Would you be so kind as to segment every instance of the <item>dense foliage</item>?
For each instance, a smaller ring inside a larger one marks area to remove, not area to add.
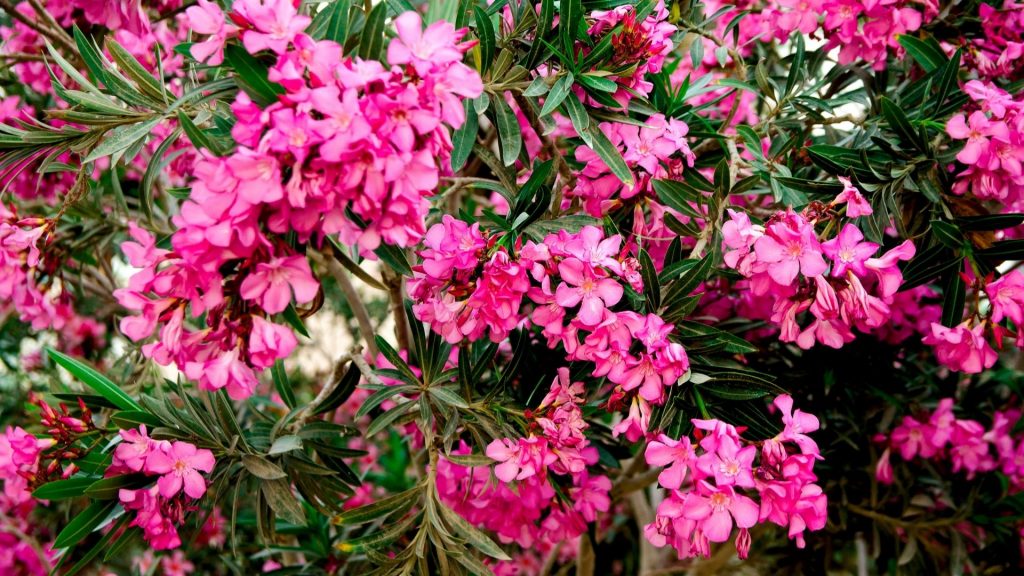
[[[0,486],[0,573],[9,574],[612,574],[755,571],[793,573],[1018,572],[1024,543],[1024,433],[1020,391],[1024,312],[1024,5],[1014,0],[739,0],[735,3],[649,0],[388,0],[379,2],[272,0],[0,0]],[[332,355],[329,368],[312,365],[315,350]]]

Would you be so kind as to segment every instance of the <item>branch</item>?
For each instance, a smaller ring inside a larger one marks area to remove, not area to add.
[[[309,419],[319,405],[323,403],[335,390],[343,379],[344,374],[342,370],[349,361],[354,361],[354,357],[360,357],[362,353],[362,348],[356,345],[351,348],[350,352],[341,356],[336,362],[327,383],[322,387],[320,391],[311,403],[307,404],[295,417],[292,426],[292,430],[298,430]]]
[[[412,334],[405,308],[404,279],[401,275],[386,269],[383,272],[383,278],[388,288],[390,303],[390,310],[395,323],[395,329],[396,339],[400,350],[410,350],[412,345]]]
[[[333,253],[326,251],[322,253],[310,251],[313,257],[326,267],[344,294],[356,318],[359,328],[360,334],[372,356],[376,358],[379,353],[374,338],[374,329],[368,311],[342,265],[335,259]]]

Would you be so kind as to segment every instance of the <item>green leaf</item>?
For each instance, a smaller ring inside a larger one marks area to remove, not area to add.
[[[581,0],[562,0],[559,4],[560,15],[559,16],[559,36],[562,46],[563,54],[568,58],[575,60],[574,48],[575,43],[580,26],[583,21],[583,8]],[[570,65],[570,62],[565,62],[566,65]]]
[[[137,428],[142,424],[152,427],[157,427],[167,425],[162,420],[146,411],[138,410],[121,410],[111,417],[112,421],[121,429]]]
[[[358,383],[361,377],[361,373],[355,364],[350,364],[344,375],[340,376],[341,380],[328,397],[323,400],[314,413],[314,415],[318,415],[332,411],[348,400]]]
[[[105,43],[107,50],[120,70],[132,81],[136,84],[143,93],[158,101],[167,99],[166,87],[152,75],[131,53],[111,37],[107,37]]]
[[[955,250],[960,249],[963,245],[964,239],[962,234],[956,225],[940,220],[933,220],[930,224],[934,236],[944,245]]]
[[[554,4],[555,0],[541,0],[541,8],[538,17],[537,25],[534,31],[534,39],[531,45],[530,50],[525,61],[525,66],[529,69],[533,69],[539,62],[543,49],[545,43],[542,39],[550,32],[554,17]]]
[[[954,327],[960,323],[963,317],[966,295],[966,285],[958,269],[954,269],[949,272],[943,295],[942,324],[947,327]]]
[[[115,500],[93,502],[66,525],[57,536],[52,546],[56,549],[72,547],[98,527],[118,504]]]
[[[301,335],[307,338],[311,337],[293,303],[289,303],[287,307],[282,314],[283,319],[297,332]]]
[[[127,489],[132,489],[141,488],[153,483],[155,479],[153,477],[142,474],[129,474],[94,480],[85,491],[86,495],[95,500],[106,500],[117,499],[119,492],[122,488]]]
[[[285,404],[289,409],[293,409],[297,406],[293,390],[283,363],[279,358],[273,366],[271,371],[274,384],[276,390],[281,397]]]
[[[384,46],[384,31],[387,6],[385,2],[380,2],[370,11],[360,36],[358,50],[358,55],[365,60],[379,60]]]
[[[416,407],[418,403],[409,401],[402,403],[386,411],[375,418],[368,427],[366,431],[366,437],[373,436],[387,428],[401,417],[408,413],[412,409]]]
[[[225,58],[224,63],[236,72],[235,81],[260,107],[265,107],[277,101],[279,95],[284,94],[285,90],[280,84],[272,82],[268,79],[268,69],[264,64],[251,55],[242,47],[236,44],[227,44],[225,48]]]
[[[145,121],[119,126],[109,131],[101,142],[85,157],[84,162],[90,162],[125,151],[151,134],[154,128],[163,121],[164,117],[156,116]]]
[[[94,43],[85,37],[77,25],[73,25],[73,36],[79,52],[88,69],[92,73],[93,79],[98,82],[106,84],[106,74],[104,65],[105,59],[101,54]]]
[[[577,79],[580,84],[589,89],[594,91],[612,93],[616,92],[619,88],[619,85],[615,82],[607,78],[587,73],[580,75]]]
[[[33,491],[32,496],[37,499],[54,501],[80,497],[85,494],[85,489],[96,481],[96,478],[71,478],[63,480],[59,480],[46,483]]]
[[[354,554],[383,548],[397,540],[408,531],[413,524],[419,521],[421,514],[414,514],[397,523],[383,528],[368,535],[352,539],[344,540],[334,546],[344,554]]]
[[[1014,227],[1024,223],[1024,214],[1020,213],[1005,213],[980,216],[960,217],[956,219],[956,223],[961,230],[966,231],[982,231],[999,230]]]
[[[490,67],[495,55],[496,41],[494,28],[492,22],[484,10],[478,5],[474,4],[473,9],[476,26],[476,33],[480,41],[481,59],[481,73],[486,72]]]
[[[189,139],[197,149],[205,149],[218,156],[223,156],[225,152],[222,147],[214,143],[204,131],[198,128],[190,117],[179,109],[177,116],[180,125]]]
[[[510,558],[490,537],[464,519],[457,513],[438,501],[441,514],[445,521],[460,538],[465,539],[468,544],[487,555],[498,560],[509,560]]]
[[[937,69],[945,64],[948,60],[940,45],[931,36],[927,37],[923,40],[909,35],[899,35],[898,41],[910,55],[927,73]]]
[[[379,258],[396,272],[403,276],[412,276],[412,269],[404,252],[401,248],[387,244],[382,244],[374,252]]]
[[[552,86],[546,97],[540,112],[540,116],[547,116],[557,109],[562,103],[570,92],[575,80],[574,75],[570,72],[566,72],[566,74],[559,77]]]
[[[588,131],[592,141],[592,147],[595,152],[604,162],[618,179],[627,187],[632,187],[635,181],[629,168],[618,149],[596,125],[591,124]]]
[[[1017,260],[1024,259],[1024,240],[1018,239],[1016,240],[1007,240],[995,243],[992,247],[976,252],[977,257],[990,259],[1009,260]]]
[[[517,117],[502,97],[494,98],[494,104],[496,120],[496,125],[498,132],[503,166],[511,166],[515,162],[519,155],[522,145],[522,137]]]
[[[423,488],[418,485],[403,492],[386,497],[366,505],[346,511],[336,516],[332,521],[335,525],[356,525],[387,517],[396,511],[417,501]]]
[[[919,133],[910,122],[903,111],[895,102],[884,96],[880,98],[882,112],[886,119],[890,127],[899,137],[902,144],[906,147],[912,147],[923,152],[928,152],[928,144],[921,139]]]
[[[441,387],[437,386],[429,389],[429,394],[438,402],[445,405],[449,405],[457,408],[464,409],[468,408],[469,406],[465,399],[450,387]]]
[[[260,456],[247,454],[242,456],[242,464],[252,475],[262,480],[272,480],[286,478],[287,474],[279,466]]]
[[[452,138],[453,148],[451,158],[451,164],[453,172],[457,172],[464,167],[471,153],[477,136],[479,125],[478,116],[473,108],[472,100],[466,99],[463,103],[465,114],[465,122],[453,133]]]
[[[302,439],[296,435],[285,435],[275,439],[268,452],[269,455],[274,455],[288,452],[296,450],[300,450],[303,446]]]
[[[588,146],[593,147],[593,141],[589,129],[592,122],[589,114],[577,95],[569,91],[565,98],[563,108],[570,119],[574,129],[580,137]]]
[[[143,407],[110,380],[91,367],[73,358],[51,348],[46,347],[47,353],[53,361],[70,372],[74,377],[123,410],[144,411]]]
[[[261,483],[261,490],[267,502],[277,517],[293,524],[304,526],[306,522],[301,506],[292,492],[290,483],[284,479],[274,479],[270,480],[264,479]]]
[[[661,301],[661,290],[658,278],[658,274],[653,261],[647,251],[641,248],[639,252],[639,257],[640,269],[643,281],[643,291],[648,304],[648,310],[653,313],[659,309]]]
[[[692,204],[700,204],[703,199],[702,193],[685,182],[669,180],[654,180],[652,184],[661,202],[679,212],[692,218],[704,219],[704,215]]]

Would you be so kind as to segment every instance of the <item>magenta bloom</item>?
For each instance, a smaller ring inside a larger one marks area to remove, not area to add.
[[[864,234],[854,225],[849,223],[844,225],[840,233],[834,238],[823,243],[822,248],[825,254],[833,260],[832,277],[843,277],[848,269],[860,276],[868,274],[865,265],[866,260],[874,255],[878,248],[877,244],[870,242],[862,242]]]
[[[846,203],[847,207],[846,216],[850,218],[873,215],[873,209],[870,204],[848,178],[840,176],[838,178],[844,186],[844,190],[832,201],[836,204]]]
[[[980,323],[972,329],[965,322],[951,329],[935,322],[931,324],[931,333],[925,336],[922,342],[935,347],[935,353],[940,363],[955,371],[971,374],[978,373],[993,366],[998,356],[989,344],[984,335],[985,325]]]
[[[815,235],[813,227],[801,216],[789,212],[782,219],[766,227],[766,233],[753,244],[758,261],[767,264],[767,271],[772,280],[781,285],[787,286],[793,283],[799,273],[807,277],[818,276],[826,271],[827,266],[822,256],[820,244]]]
[[[691,493],[684,503],[684,517],[698,521],[698,527],[710,542],[723,542],[729,539],[734,524],[740,528],[749,528],[757,523],[759,512],[757,504],[748,497],[736,493],[732,486],[717,487],[705,481],[701,481],[699,485],[706,496],[695,492]]]
[[[652,466],[667,466],[658,476],[659,485],[667,489],[679,489],[685,478],[689,466],[695,456],[693,448],[688,437],[683,437],[677,441],[661,433],[657,439],[649,442],[644,455],[647,463]]]
[[[992,307],[992,322],[999,322],[1006,318],[1011,319],[1020,329],[1024,324],[1024,275],[1018,270],[1013,270],[1002,277],[987,284],[985,289]]]
[[[594,326],[600,323],[606,306],[612,306],[619,302],[623,294],[623,288],[616,280],[596,275],[594,268],[575,258],[569,258],[559,263],[558,269],[563,281],[556,289],[556,301],[559,305],[567,308],[580,305],[578,318],[585,326]]]
[[[267,262],[257,264],[254,271],[245,278],[240,287],[240,295],[247,300],[257,301],[266,312],[274,314],[284,311],[290,302],[293,292],[297,303],[307,303],[314,299],[320,288],[319,284],[313,276],[307,260],[301,256],[296,255],[282,258],[275,258]]]
[[[206,493],[206,483],[200,472],[210,473],[213,469],[215,462],[212,452],[206,449],[197,449],[193,444],[177,441],[165,450],[155,450],[148,456],[145,472],[162,475],[157,482],[160,493],[164,498],[171,498],[183,490],[190,498],[198,499]]]

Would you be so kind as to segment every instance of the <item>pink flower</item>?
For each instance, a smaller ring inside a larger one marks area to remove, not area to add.
[[[156,450],[151,453],[146,462],[146,473],[162,475],[157,482],[161,495],[165,498],[171,498],[183,490],[190,498],[198,499],[206,493],[206,483],[200,472],[210,473],[216,464],[212,452],[206,449],[197,449],[194,445],[184,442],[176,441],[166,450]]]
[[[623,287],[615,280],[597,275],[592,267],[575,258],[567,258],[558,264],[559,273],[563,281],[556,289],[556,302],[561,306],[568,308],[580,305],[578,318],[585,326],[595,326],[600,323],[606,306],[612,306],[619,302],[623,294]]]
[[[284,54],[292,40],[305,29],[311,20],[308,16],[299,15],[291,0],[238,0],[234,5],[235,11],[252,24],[252,29],[242,32],[242,41],[247,51],[253,54],[265,49],[269,49],[278,54]]]
[[[1009,138],[1007,126],[1002,122],[991,122],[982,111],[974,111],[966,121],[964,114],[957,114],[948,121],[946,129],[948,134],[955,139],[967,139],[965,146],[957,155],[957,159],[965,164],[975,164],[990,151],[989,137],[1007,142]]]
[[[267,368],[273,365],[276,360],[286,358],[298,344],[295,334],[289,328],[263,319],[257,316],[253,316],[248,349],[253,366],[260,368]]]
[[[724,542],[729,539],[734,523],[740,528],[749,528],[758,522],[758,505],[748,497],[736,493],[732,486],[715,487],[706,481],[700,481],[701,490],[691,493],[684,503],[683,515],[687,518],[698,522],[698,529],[712,542]]]
[[[784,428],[777,438],[782,440],[795,442],[804,454],[819,455],[819,450],[816,442],[806,435],[819,430],[819,419],[813,415],[806,413],[798,409],[793,412],[793,398],[786,393],[775,398],[773,404],[781,410]]]
[[[312,275],[308,262],[305,257],[296,255],[287,257],[275,258],[267,262],[257,264],[254,271],[243,280],[239,292],[241,296],[247,300],[257,301],[266,312],[273,314],[280,313],[286,309],[294,292],[296,302],[300,304],[312,301],[318,293],[320,285]]]
[[[989,298],[992,309],[991,322],[999,322],[1006,318],[1010,318],[1019,329],[1024,329],[1024,275],[1018,270],[1012,270],[1000,278],[989,283],[985,287],[985,291]]]
[[[865,263],[865,267],[873,272],[879,279],[878,296],[882,298],[889,298],[896,293],[903,279],[902,275],[897,262],[909,260],[915,255],[916,250],[912,241],[908,239],[896,247],[888,251],[879,258],[870,258]]]
[[[198,61],[216,66],[223,62],[223,47],[228,35],[236,30],[234,26],[226,25],[223,12],[217,3],[209,0],[198,0],[198,4],[190,7],[185,11],[189,25],[195,33],[212,36],[205,41],[192,44],[190,48],[190,54]]]
[[[688,437],[683,437],[677,441],[661,433],[657,439],[650,442],[645,450],[644,456],[647,463],[652,466],[667,466],[658,476],[659,485],[667,489],[679,489],[685,478],[689,466],[695,457],[695,453]]]
[[[140,268],[144,268],[149,266],[163,257],[168,254],[167,250],[159,249],[155,247],[156,242],[152,234],[138,226],[134,221],[128,223],[130,237],[135,241],[126,241],[121,243],[121,248],[129,262],[133,267]]]
[[[838,178],[844,186],[843,190],[833,201],[834,204],[847,204],[846,216],[849,218],[856,218],[873,214],[873,209],[869,202],[862,196],[860,192],[851,182],[849,178],[839,176]]]
[[[722,437],[713,451],[708,451],[697,459],[697,466],[704,475],[713,477],[718,486],[735,486],[748,488],[755,487],[752,472],[753,461],[757,454],[757,447],[751,446],[741,447],[740,441],[727,437]]]
[[[758,261],[767,265],[767,272],[776,283],[785,286],[791,285],[800,272],[807,277],[817,276],[825,272],[827,266],[822,256],[821,247],[815,235],[813,227],[801,216],[790,212],[766,226],[765,234],[756,240],[754,248]]]
[[[138,430],[120,430],[119,434],[123,441],[115,448],[113,464],[123,466],[129,470],[136,472],[142,471],[146,464],[151,454],[169,448],[169,443],[165,441],[155,441],[148,436],[146,427],[143,423]]]
[[[867,273],[865,266],[867,259],[874,255],[878,248],[877,244],[870,242],[862,242],[864,236],[859,229],[852,224],[845,224],[840,233],[834,238],[821,244],[823,251],[833,261],[832,276],[842,278],[848,269],[861,277]]]
[[[494,472],[498,479],[506,483],[516,480],[524,480],[538,474],[543,474],[547,466],[552,464],[558,457],[549,451],[547,442],[544,438],[532,437],[522,438],[517,441],[506,439],[496,439],[488,445],[485,452],[488,457],[502,463],[495,466]]]
[[[934,346],[936,355],[940,363],[955,371],[973,374],[992,367],[996,362],[998,355],[991,347],[984,336],[985,324],[979,324],[973,328],[969,328],[968,324],[965,322],[951,329],[935,322],[931,324],[931,333],[925,336],[923,343]]]
[[[894,480],[894,476],[891,461],[891,449],[887,447],[879,459],[879,460],[876,466],[875,475],[878,482],[884,485],[891,485]]]
[[[391,65],[411,64],[420,75],[428,75],[434,66],[442,66],[461,61],[463,53],[455,44],[465,35],[465,30],[457,31],[451,23],[444,20],[438,20],[423,30],[421,17],[417,12],[409,11],[401,14],[394,21],[398,39],[388,43],[387,60]]]

